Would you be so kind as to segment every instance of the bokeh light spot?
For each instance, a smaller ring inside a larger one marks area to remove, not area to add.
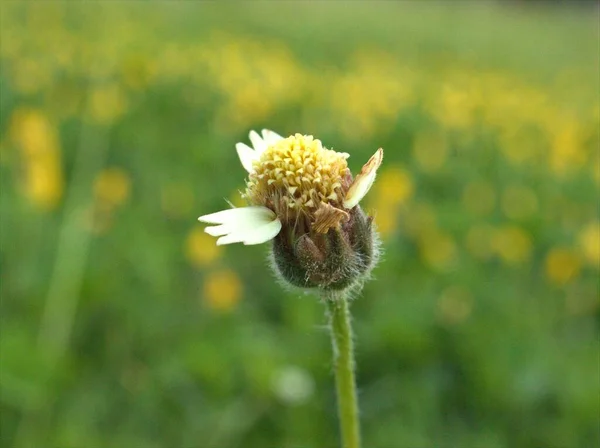
[[[468,318],[472,311],[473,301],[471,294],[464,286],[454,285],[445,289],[441,294],[437,303],[437,314],[441,322],[448,325],[454,325],[462,323]]]
[[[235,309],[241,299],[242,291],[242,282],[234,271],[227,269],[216,271],[207,273],[204,283],[203,290],[203,295],[204,303],[210,308],[216,311],[223,312],[229,312]]]
[[[495,230],[492,239],[492,245],[496,254],[505,262],[510,265],[514,265],[522,263],[529,259],[532,248],[532,244],[530,236],[521,228],[514,226],[506,226]]]
[[[582,228],[578,235],[578,242],[580,250],[588,263],[595,268],[600,269],[600,222],[595,221]]]
[[[100,172],[96,177],[94,181],[94,192],[97,202],[110,208],[122,205],[128,200],[131,188],[131,181],[129,175],[121,168],[115,167],[111,167]]]
[[[214,239],[203,231],[203,229],[196,227],[191,230],[185,242],[185,253],[188,261],[197,267],[206,267],[218,259],[221,255],[223,250],[223,246],[217,246],[214,241]]]
[[[545,261],[545,268],[546,274],[550,281],[556,285],[561,286],[573,280],[579,273],[581,267],[581,263],[580,259],[574,251],[566,248],[553,248],[547,255]]]

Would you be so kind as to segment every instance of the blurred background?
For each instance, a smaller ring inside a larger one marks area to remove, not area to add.
[[[281,134],[310,133],[334,149],[350,153],[350,167],[355,173],[379,146],[387,154],[376,183],[365,202],[381,233],[386,254],[361,296],[352,305],[357,343],[358,383],[366,448],[570,448],[599,446],[600,215],[598,7],[594,2],[414,2],[150,2],[5,2],[1,5],[0,152],[2,231],[0,237],[0,394],[1,447],[23,448],[333,448],[339,446],[330,346],[322,304],[315,297],[282,291],[265,263],[269,246],[216,246],[196,217],[240,202],[245,173],[233,147],[253,129],[270,128]]]

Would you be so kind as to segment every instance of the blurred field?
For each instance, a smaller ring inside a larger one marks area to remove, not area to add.
[[[225,208],[227,199],[238,205],[245,175],[233,148],[252,129],[270,128],[282,134],[311,133],[327,146],[351,154],[350,165],[355,173],[379,146],[387,151],[382,170],[366,201],[384,240],[385,257],[353,309],[365,448],[571,448],[599,446],[600,214],[598,208],[600,178],[598,12],[595,6],[470,2],[258,2],[254,3],[4,2],[0,7],[0,190],[2,224],[0,256],[0,443],[2,447],[113,448],[334,448],[338,442],[333,381],[323,307],[316,298],[282,292],[265,265],[268,246],[217,246],[196,221],[197,216]]]

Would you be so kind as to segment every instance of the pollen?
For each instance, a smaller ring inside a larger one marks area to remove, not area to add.
[[[346,160],[349,155],[324,148],[321,141],[310,136],[295,134],[267,148],[253,164],[253,172],[250,173],[245,196],[253,205],[262,205],[275,209],[276,213],[281,210],[301,212],[311,215],[323,204],[337,205],[342,203],[350,175]]]

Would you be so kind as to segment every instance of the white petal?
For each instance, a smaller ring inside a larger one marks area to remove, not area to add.
[[[211,235],[220,237],[217,241],[217,245],[221,245],[241,242],[247,245],[260,244],[265,242],[275,237],[281,229],[282,224],[277,218],[274,212],[265,207],[255,207],[249,207],[235,208],[200,217],[199,220],[213,224],[221,224],[216,226],[210,226],[205,229],[205,232]]]
[[[264,129],[261,131],[263,139],[267,145],[268,146],[275,144],[281,140],[283,140],[283,137],[273,131],[266,129]]]
[[[229,209],[199,217],[198,220],[206,223],[213,224],[246,225],[246,223],[259,224],[272,221],[276,217],[275,213],[266,207],[258,206],[251,206],[249,207],[242,207]]]
[[[255,150],[257,154],[261,154],[267,147],[267,145],[259,134],[253,130],[249,132],[249,137]]]
[[[214,226],[210,226],[205,228],[205,232],[210,235],[216,237],[225,235],[231,232],[231,228],[227,225],[223,224],[222,225]]]
[[[247,145],[243,143],[236,143],[236,149],[241,162],[245,170],[249,173],[253,171],[253,161],[258,159],[258,153],[251,148]]]
[[[246,245],[250,245],[261,244],[274,238],[280,231],[282,227],[282,222],[276,219],[271,222],[260,227],[257,227],[254,232],[246,237],[242,242]]]
[[[350,209],[356,206],[364,197],[368,192],[375,180],[377,170],[381,164],[383,157],[383,149],[379,148],[376,152],[362,168],[360,173],[356,176],[345,197],[343,205],[345,208]]]
[[[218,246],[223,245],[242,242],[243,240],[243,234],[237,233],[238,234],[234,233],[235,234],[230,234],[219,238],[216,243]]]
[[[222,237],[217,240],[217,245],[223,245],[241,242],[246,245],[250,245],[261,244],[272,239],[280,232],[282,225],[278,219],[274,219],[273,221],[251,226],[245,226],[242,228],[234,229],[228,234]]]

